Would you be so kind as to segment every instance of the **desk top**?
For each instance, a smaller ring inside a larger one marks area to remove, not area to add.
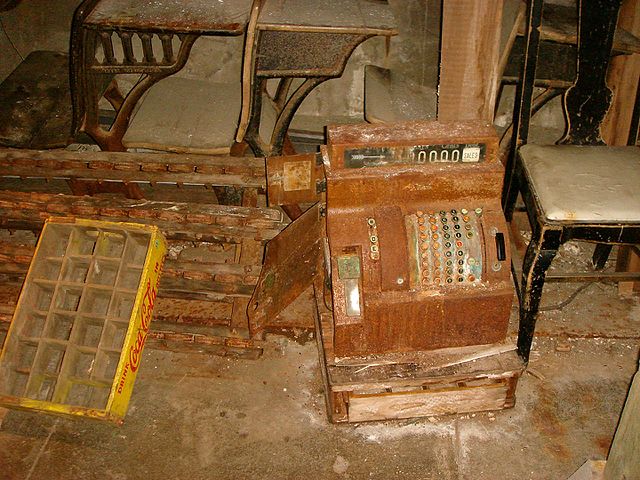
[[[101,0],[84,22],[85,26],[107,28],[118,28],[136,31],[162,31],[179,33],[224,34],[231,35],[242,34],[246,27],[251,7],[251,0]]]
[[[548,40],[565,44],[577,44],[577,11],[575,6],[569,6],[549,4],[545,4],[543,11],[543,19],[540,31],[540,35],[541,40]],[[619,27],[616,30],[614,37],[613,50],[625,54],[636,53],[640,53],[640,39],[629,32]],[[518,34],[522,36],[525,34],[525,26],[521,25],[519,29]]]
[[[385,35],[389,36],[397,34],[396,23],[392,12],[386,0],[267,0],[258,18],[258,28],[265,30],[274,30],[362,34]]]

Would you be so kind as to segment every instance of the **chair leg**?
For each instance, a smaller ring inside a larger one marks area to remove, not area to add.
[[[537,315],[547,270],[556,254],[559,246],[560,231],[543,231],[533,237],[526,251],[523,267],[521,292],[520,317],[518,339],[518,353],[527,363],[534,334]]]
[[[518,166],[515,165],[512,172],[507,172],[505,178],[505,182],[503,194],[503,209],[507,222],[511,222],[520,188]]]
[[[609,244],[597,244],[594,251],[592,259],[593,267],[597,270],[603,269],[612,249],[613,245]]]

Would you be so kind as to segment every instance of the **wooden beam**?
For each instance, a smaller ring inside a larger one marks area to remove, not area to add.
[[[438,119],[442,121],[465,120],[482,120],[492,123],[499,79],[501,27],[502,23],[503,0],[486,1],[482,0],[445,0],[443,4],[442,21],[441,67],[439,85]]]
[[[640,478],[640,463],[638,460],[638,451],[640,448],[640,416],[637,415],[640,410],[640,374],[636,373],[633,380],[609,454],[603,477],[604,480],[625,479]]]
[[[640,74],[640,53],[631,55],[623,55],[613,58],[610,65],[607,78],[607,84],[614,94],[609,111],[601,128],[602,137],[608,145],[627,145]],[[618,23],[618,29],[623,28],[636,36],[640,36],[640,0],[625,0],[622,4],[620,11]]]
[[[613,92],[613,97],[610,108],[601,128],[601,134],[605,142],[609,145],[615,146],[628,144],[630,131],[640,75],[640,54],[618,56],[612,59],[607,78],[607,84]],[[640,36],[640,0],[624,0],[621,6],[618,22],[618,29],[625,29],[634,35]],[[622,267],[627,271],[640,271],[640,258],[634,251],[628,250],[628,247],[622,247],[618,257],[624,257],[628,262],[624,265],[618,261],[618,267]],[[640,282],[628,282],[618,283],[619,294],[628,295],[635,289],[640,289]]]
[[[37,151],[33,150],[0,149],[0,176],[7,177],[34,178],[55,178],[85,180],[101,180],[110,182],[195,184],[200,185],[235,185],[245,187],[265,187],[265,174],[264,159],[245,157],[222,157],[199,155],[156,154],[109,152],[77,152],[60,150]]]

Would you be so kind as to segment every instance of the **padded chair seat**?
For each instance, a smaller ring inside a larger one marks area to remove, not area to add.
[[[227,154],[233,143],[241,108],[241,83],[234,84],[216,83],[176,77],[167,77],[152,87],[144,98],[138,111],[134,114],[123,140],[124,146],[128,148],[146,148],[166,151],[213,154]]]
[[[529,144],[520,148],[519,153],[524,171],[533,193],[537,199],[543,214],[549,221],[569,221],[579,223],[640,223],[640,149],[636,147],[581,146],[565,145],[539,145]]]

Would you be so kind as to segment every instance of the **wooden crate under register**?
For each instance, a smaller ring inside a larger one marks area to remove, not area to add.
[[[316,300],[316,329],[321,368],[325,386],[326,404],[329,420],[334,423],[373,421],[499,410],[514,407],[517,382],[525,366],[517,354],[515,343],[507,341],[499,344],[446,349],[408,354],[371,355],[340,360],[334,356],[332,343],[333,335],[333,314],[326,308],[322,280],[318,277],[314,284]]]

